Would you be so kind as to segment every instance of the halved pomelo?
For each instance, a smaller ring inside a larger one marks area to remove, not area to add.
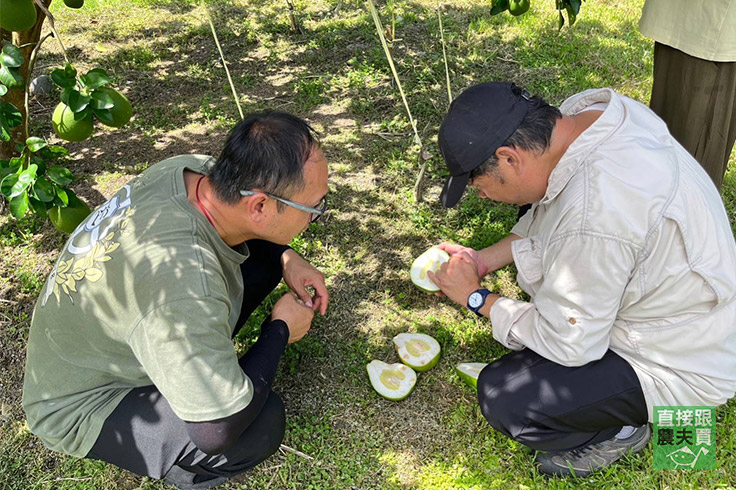
[[[415,372],[409,367],[400,363],[388,364],[379,360],[373,360],[366,366],[372,386],[380,395],[387,399],[395,401],[403,400],[410,394],[416,383],[417,377]]]
[[[435,339],[428,335],[419,333],[401,333],[394,337],[393,341],[398,354],[402,362],[411,368],[418,372],[425,372],[436,366],[440,358],[441,346]]]
[[[413,263],[410,270],[410,278],[415,285],[426,292],[439,292],[440,288],[427,276],[427,271],[436,272],[442,264],[448,261],[450,257],[448,253],[436,247],[432,247],[416,258]]]
[[[460,379],[473,388],[477,390],[478,376],[479,378],[480,372],[488,365],[485,363],[459,363],[456,367],[456,372],[460,378]]]

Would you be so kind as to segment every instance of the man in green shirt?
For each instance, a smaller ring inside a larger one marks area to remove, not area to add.
[[[289,114],[272,112],[250,115],[231,131],[220,158],[186,154],[160,162],[139,175],[79,225],[66,244],[36,304],[29,335],[23,402],[30,428],[50,449],[76,456],[104,460],[137,473],[166,480],[180,488],[209,488],[258,464],[278,449],[285,429],[284,403],[271,389],[279,360],[287,343],[300,340],[308,331],[315,311],[326,314],[329,298],[322,274],[286,245],[326,211],[328,164],[308,123]],[[281,297],[262,326],[258,341],[238,360],[231,338],[282,278],[292,291]]]

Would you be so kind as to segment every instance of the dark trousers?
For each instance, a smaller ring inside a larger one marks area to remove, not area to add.
[[[664,44],[655,43],[653,85],[650,103],[651,109],[665,121],[672,135],[703,167],[720,190],[736,137],[736,62],[714,62],[694,57]]]
[[[609,349],[602,359],[577,367],[565,367],[544,358],[529,349],[508,354],[489,364],[481,373],[478,380],[478,397],[482,413],[492,426],[507,436],[533,449],[547,451],[563,451],[578,448],[610,439],[625,425],[640,426],[648,422],[646,402],[636,374],[626,361]]]
[[[154,385],[133,389],[105,421],[101,433],[87,457],[108,462],[138,474],[159,479],[164,477],[167,482],[183,489],[205,489],[216,485],[255,466],[277,451],[283,438],[285,429],[285,413],[283,403],[278,395],[271,391],[261,412],[233,445],[221,455],[209,455],[199,450],[188,437],[185,423],[175,415],[167,401]],[[282,275],[279,257],[284,248],[264,241],[254,240],[248,242],[250,256],[241,266],[244,282],[244,299],[237,331],[263,300],[280,282]]]

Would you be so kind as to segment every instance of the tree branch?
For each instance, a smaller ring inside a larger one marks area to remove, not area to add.
[[[42,0],[33,0],[36,5],[45,15],[48,19],[50,27],[61,49],[66,62],[69,63],[69,61],[66,50],[56,30],[53,16],[44,4]]]
[[[37,42],[29,58],[28,73],[25,82],[25,98],[24,103],[26,116],[24,122],[24,141],[30,137],[29,129],[30,111],[29,112],[30,86],[32,73],[34,68],[38,53],[43,42],[49,37],[53,35],[53,33],[47,33]],[[32,45],[34,43],[28,43]]]

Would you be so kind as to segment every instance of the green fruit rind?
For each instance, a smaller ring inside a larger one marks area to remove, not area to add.
[[[509,5],[509,12],[514,16],[519,16],[525,13],[529,10],[530,6],[530,0],[510,0]]]
[[[56,107],[52,116],[52,126],[55,133],[63,140],[75,142],[82,141],[88,138],[93,132],[94,127],[93,118],[91,114],[81,120],[75,121],[73,111],[61,101]]]
[[[48,216],[56,228],[65,233],[69,234],[73,233],[79,224],[84,221],[91,211],[87,204],[78,200],[77,206],[71,207],[53,207],[48,210]]]
[[[393,340],[397,353],[403,363],[418,372],[427,372],[438,364],[441,354],[441,346],[435,339],[428,335],[419,333],[402,333],[394,337]]]
[[[8,31],[24,31],[34,26],[37,19],[37,15],[36,8],[32,0],[0,0],[0,11],[3,15],[0,15],[0,27]]]
[[[410,279],[418,288],[428,293],[440,292],[440,288],[427,276],[427,271],[436,272],[442,264],[448,261],[450,257],[448,253],[436,247],[431,247],[415,259],[410,269]]]
[[[112,127],[118,128],[124,126],[131,118],[133,114],[132,106],[130,102],[123,94],[116,90],[108,87],[100,88],[113,99],[114,106],[109,109],[114,121],[113,124],[108,124],[101,121],[102,123]]]
[[[400,363],[388,364],[379,360],[372,360],[366,367],[372,385],[374,389],[378,394],[387,399],[393,401],[399,401],[405,399],[413,390],[415,386],[417,377],[415,372],[409,367]]]
[[[64,3],[67,7],[76,9],[81,8],[84,4],[84,0],[64,0]]]
[[[474,389],[477,390],[478,376],[479,378],[480,372],[488,365],[485,363],[458,363],[455,369],[457,375],[459,376],[461,380]]]

